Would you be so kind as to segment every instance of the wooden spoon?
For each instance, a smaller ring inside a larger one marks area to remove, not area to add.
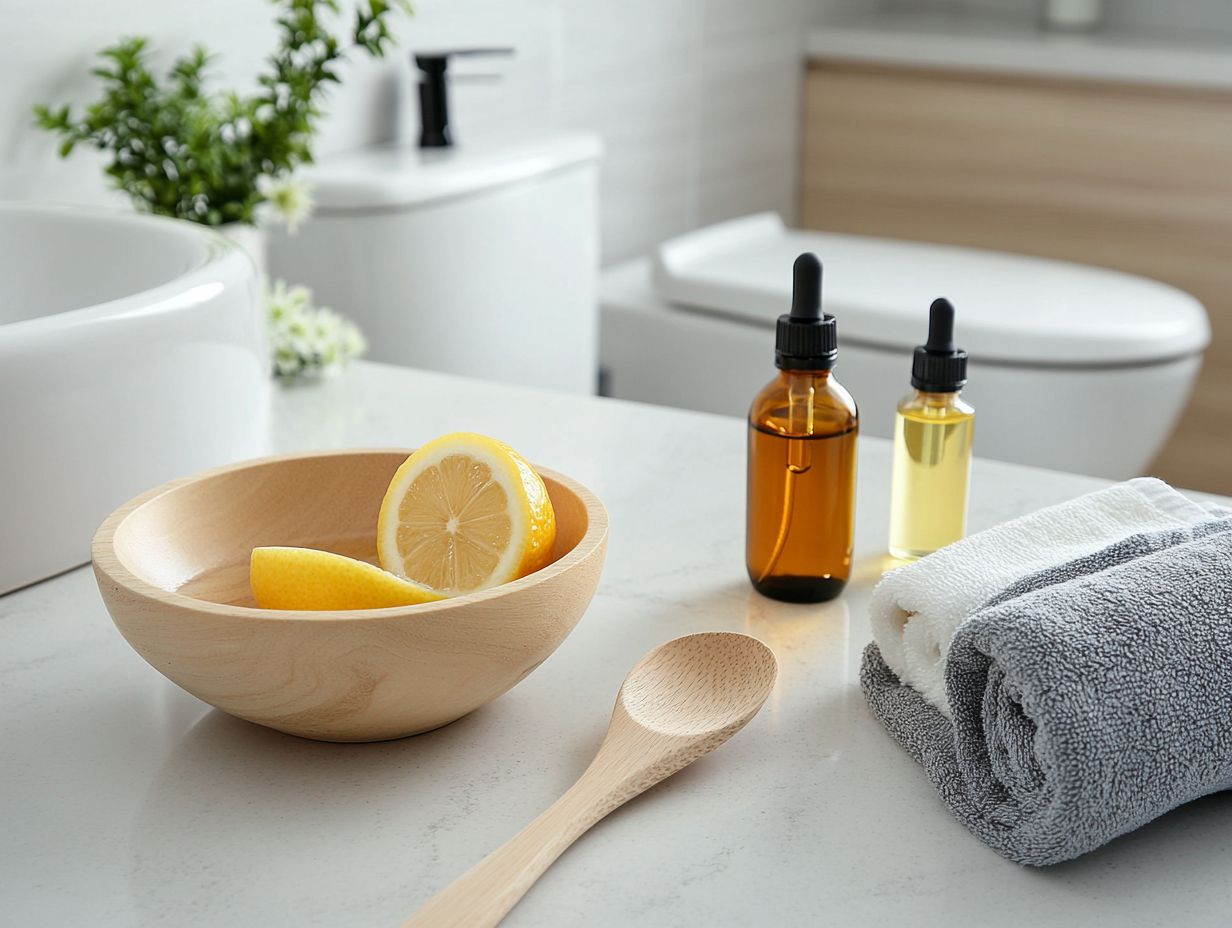
[[[739,633],[713,632],[677,638],[651,651],[630,671],[619,692],[607,734],[590,766],[564,795],[523,830],[432,899],[404,924],[403,928],[480,928],[497,925],[544,871],[584,832],[620,805],[724,743],[757,713],[774,686],[778,666],[771,649],[756,639]]]

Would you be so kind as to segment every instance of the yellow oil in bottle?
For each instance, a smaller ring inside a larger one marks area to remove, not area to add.
[[[966,530],[967,507],[975,411],[960,398],[957,392],[931,393],[918,391],[901,402],[897,410],[893,446],[893,472],[889,550],[893,556],[906,559],[919,558],[964,537]]]
[[[967,381],[967,353],[954,345],[955,310],[948,300],[939,297],[930,306],[927,342],[914,350],[911,377],[914,392],[899,403],[895,422],[889,552],[897,558],[916,559],[963,538],[965,533],[975,410],[958,396]]]

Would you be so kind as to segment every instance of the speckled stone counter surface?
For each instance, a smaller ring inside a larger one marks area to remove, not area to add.
[[[363,363],[337,381],[278,391],[273,442],[276,451],[352,446],[408,446],[457,428],[488,432],[592,487],[608,507],[612,526],[605,574],[592,608],[555,655],[507,696],[444,729],[411,739],[367,746],[306,742],[227,717],[179,690],[142,662],[113,628],[86,568],[0,598],[0,924],[17,926],[225,926],[229,928],[392,926],[537,814],[577,777],[597,748],[623,675],[648,649],[674,636],[710,629],[746,631],[772,645],[782,665],[778,687],[759,716],[729,744],[612,815],[565,854],[506,920],[510,926],[1101,925],[1226,925],[1232,911],[1232,794],[1195,802],[1085,858],[1045,870],[1028,870],[998,858],[949,817],[919,770],[877,727],[856,686],[859,652],[868,639],[866,599],[885,562],[890,446],[874,438],[861,441],[856,578],[842,599],[819,607],[778,604],[753,594],[743,573],[744,423],[739,420],[499,386]],[[1102,485],[1094,479],[976,461],[970,527],[976,530]]]

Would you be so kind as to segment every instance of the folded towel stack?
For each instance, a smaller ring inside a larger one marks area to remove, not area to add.
[[[919,691],[927,701],[948,715],[944,677],[945,660],[956,628],[988,600],[1025,576],[1094,552],[1134,534],[1179,528],[1211,520],[1212,514],[1156,478],[1138,478],[1039,511],[963,539],[915,563],[888,574],[872,593],[869,616],[874,638],[888,667],[904,682]]]
[[[892,667],[881,639],[867,647],[860,679],[869,705],[888,730],[924,768],[946,805],[971,831],[1004,856],[1026,864],[1045,865],[1081,855],[1191,799],[1232,786],[1232,518],[1217,519],[1161,484],[1144,488],[1151,498],[1149,519],[1194,517],[1195,523],[1113,539],[1099,549],[1010,580],[949,627],[943,702],[952,719]],[[989,559],[991,539],[971,536],[968,547]],[[966,573],[949,573],[949,584],[966,585]],[[1066,505],[1089,512],[1090,496]],[[935,555],[882,581],[925,566]],[[1127,486],[1141,497],[1144,484],[1136,481]],[[1031,564],[1046,554],[1023,551]],[[943,589],[945,575],[938,573],[934,589]],[[1025,537],[1008,524],[1009,537]],[[1178,498],[1194,508],[1173,506]]]

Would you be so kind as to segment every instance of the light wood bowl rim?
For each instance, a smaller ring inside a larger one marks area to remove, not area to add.
[[[574,547],[545,568],[516,580],[490,588],[430,603],[374,609],[342,610],[281,610],[217,603],[189,596],[157,586],[133,574],[116,555],[114,544],[115,534],[127,518],[139,508],[165,494],[190,484],[211,479],[230,472],[312,458],[399,454],[408,457],[414,449],[376,447],[328,450],[274,455],[251,459],[206,470],[156,486],[124,503],[106,518],[95,533],[92,543],[92,564],[108,579],[132,593],[168,606],[218,616],[277,621],[356,621],[425,616],[503,597],[552,580],[588,558],[601,548],[607,536],[609,523],[606,509],[595,494],[576,480],[553,470],[532,465],[536,472],[562,486],[582,501],[587,515],[587,529]]]

